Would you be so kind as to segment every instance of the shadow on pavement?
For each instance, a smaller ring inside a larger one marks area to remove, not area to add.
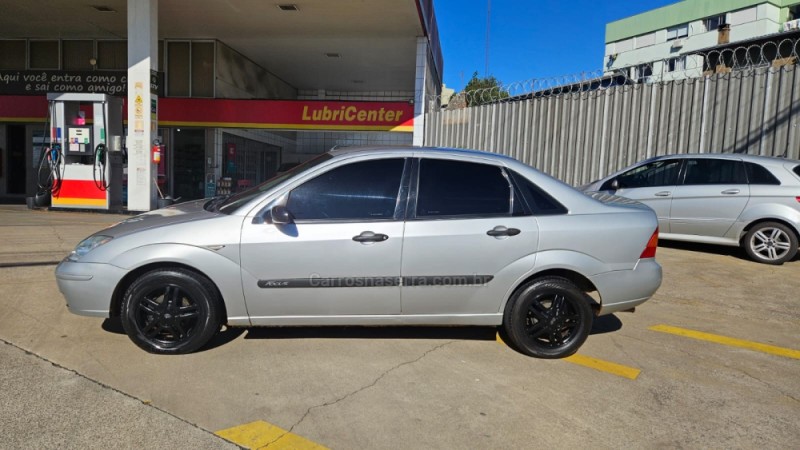
[[[697,252],[707,253],[731,257],[743,260],[749,260],[744,250],[738,247],[727,246],[707,244],[689,242],[675,241],[667,241],[659,240],[658,245],[662,247]]]
[[[224,345],[245,334],[245,339],[381,339],[402,339],[406,340],[423,339],[470,340],[479,341],[495,341],[500,327],[480,326],[345,326],[304,327],[226,327],[221,331],[204,347],[200,351],[207,351]],[[590,334],[595,335],[617,331],[622,328],[622,323],[614,314],[595,318]],[[118,317],[103,320],[102,329],[107,332],[117,334],[126,334]]]
[[[224,329],[216,334],[209,343],[202,347],[199,351],[201,352],[213,349],[224,345],[236,339],[243,334],[246,330],[246,328],[235,328],[225,327]]]
[[[328,327],[256,327],[248,328],[245,339],[294,339],[315,338],[338,339],[446,339],[495,341],[499,327],[465,326],[380,326],[373,327],[337,326]],[[614,314],[594,319],[591,334],[600,334],[617,331],[622,328],[622,323]]]
[[[116,334],[126,334],[121,324],[121,321],[119,317],[114,317],[112,318],[108,318],[104,320],[101,326],[104,331]]]
[[[743,248],[737,247],[697,243],[678,241],[666,241],[660,240],[658,244],[661,247],[697,252],[713,254],[730,257],[756,264],[747,254]],[[790,262],[800,261],[800,251],[798,253]]]
[[[620,330],[622,327],[622,322],[615,314],[607,315],[595,318],[593,324],[590,334],[591,335],[603,334]]]
[[[243,334],[248,328],[236,328],[226,327],[214,336],[210,342],[199,350],[200,352],[210,350],[224,345],[234,340]],[[119,317],[104,319],[101,326],[104,331],[115,334],[126,334]]]

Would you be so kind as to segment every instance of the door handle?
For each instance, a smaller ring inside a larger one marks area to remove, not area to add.
[[[382,242],[388,239],[389,237],[388,235],[379,233],[375,233],[371,231],[365,231],[360,234],[352,238],[353,241],[364,243],[375,242]]]
[[[671,193],[670,191],[661,191],[654,194],[654,195],[658,197],[668,197],[672,194]]]
[[[735,189],[730,189],[722,191],[721,194],[726,195],[735,195],[740,193],[740,191],[741,190],[733,188]]]
[[[515,236],[521,233],[520,229],[512,228],[507,228],[504,226],[496,226],[491,230],[487,231],[487,235],[495,237],[506,236]]]

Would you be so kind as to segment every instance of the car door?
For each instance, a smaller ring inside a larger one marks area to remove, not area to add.
[[[536,219],[522,210],[522,200],[516,191],[509,173],[503,167],[484,161],[423,158],[417,161],[418,169],[412,182],[411,198],[404,236],[402,267],[402,314],[412,315],[496,314],[507,291],[523,274],[532,269],[538,242],[538,227]]]
[[[406,167],[406,159],[395,157],[364,160],[339,165],[293,188],[283,198],[284,207],[293,218],[288,224],[245,222],[242,232],[241,249],[241,264],[248,311],[254,324],[268,324],[273,317],[293,317],[294,323],[304,324],[303,317],[322,316],[383,315],[400,313],[400,296],[399,279],[405,202],[400,202],[402,181]]]
[[[639,201],[647,205],[656,212],[661,233],[670,233],[670,215],[673,193],[676,187],[682,162],[678,157],[671,159],[661,159],[640,165],[629,170],[608,181],[601,188],[600,190]],[[614,188],[613,184],[617,186],[616,191]]]
[[[670,224],[670,233],[679,234],[718,237],[723,237],[731,227],[744,209],[749,199],[750,191],[745,172],[744,163],[740,160],[708,157],[687,159],[682,183],[676,187],[673,195]]]

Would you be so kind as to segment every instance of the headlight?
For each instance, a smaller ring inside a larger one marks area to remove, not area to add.
[[[76,247],[70,254],[67,258],[72,261],[76,261],[83,256],[95,248],[108,242],[113,238],[109,236],[97,235],[88,238],[79,243]]]

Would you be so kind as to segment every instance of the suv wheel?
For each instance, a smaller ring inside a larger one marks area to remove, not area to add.
[[[775,222],[763,222],[752,227],[745,236],[744,245],[747,254],[754,260],[761,263],[779,265],[794,258],[798,251],[798,239],[793,230],[783,224]]]
[[[530,282],[522,286],[513,294],[506,308],[503,324],[504,335],[508,337],[513,348],[529,356],[552,359],[566,357],[574,354],[587,338],[592,326],[593,314],[586,294],[570,281],[560,277],[544,277]]]

